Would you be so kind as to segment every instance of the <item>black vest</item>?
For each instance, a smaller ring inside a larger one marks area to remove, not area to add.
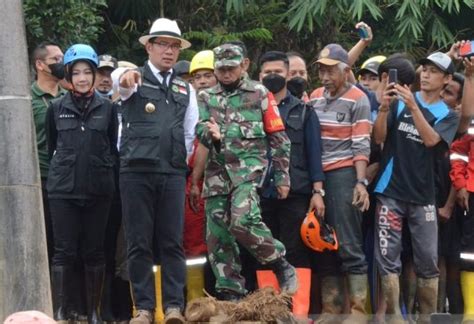
[[[285,125],[285,130],[291,142],[290,165],[289,169],[291,185],[290,190],[290,194],[305,195],[311,195],[312,183],[310,179],[307,161],[307,157],[304,140],[304,126],[309,116],[306,112],[307,108],[305,104],[294,96],[291,95],[287,97],[278,105],[282,119]],[[274,172],[272,167],[271,167],[264,181],[261,191],[263,198],[277,198],[277,192],[274,183]],[[281,109],[282,104],[288,106],[285,113],[282,113],[283,109]]]
[[[115,189],[113,168],[116,162],[116,149],[115,144],[117,128],[117,115],[115,107],[107,100],[95,95],[85,114],[81,113],[75,105],[71,97],[71,93],[67,93],[65,96],[52,102],[54,125],[49,124],[48,127],[55,127],[56,139],[56,150],[51,160],[47,185],[48,194],[50,198],[92,198],[96,196],[112,196]]]
[[[189,84],[180,78],[172,75],[168,87],[161,84],[156,78],[147,64],[140,70],[142,77],[142,85],[138,87],[137,93],[133,94],[130,98],[122,103],[122,129],[120,150],[121,172],[152,172],[178,174],[185,174],[187,170],[186,158],[187,154],[186,150],[183,125],[186,111],[190,101],[190,91]]]
[[[307,161],[307,155],[304,140],[304,125],[307,120],[306,105],[294,96],[290,95],[284,103],[289,106],[287,113],[281,115],[285,125],[285,129],[291,143],[290,168],[290,180],[291,185],[290,192],[296,194],[311,194],[312,184],[310,179]]]

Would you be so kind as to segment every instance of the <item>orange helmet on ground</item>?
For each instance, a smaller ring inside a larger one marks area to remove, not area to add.
[[[316,217],[314,210],[307,214],[301,226],[300,232],[302,240],[306,246],[318,252],[322,252],[325,250],[334,251],[338,249],[338,242],[337,238],[336,233],[333,227],[326,223],[323,219],[321,220]]]

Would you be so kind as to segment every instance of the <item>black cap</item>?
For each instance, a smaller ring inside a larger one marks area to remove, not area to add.
[[[186,75],[184,74],[189,74],[190,64],[190,62],[185,60],[181,60],[176,63],[173,68],[175,74],[179,76]]]

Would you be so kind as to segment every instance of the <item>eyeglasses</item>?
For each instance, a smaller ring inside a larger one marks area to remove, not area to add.
[[[63,57],[61,56],[57,56],[55,57],[47,57],[41,60],[41,61],[45,62],[49,60],[52,61],[56,62],[54,63],[59,63],[63,62]]]
[[[173,51],[179,51],[181,48],[181,44],[179,43],[170,43],[162,41],[159,41],[155,42],[151,42],[152,44],[157,45],[159,49],[165,51],[169,49],[170,47],[172,50]]]

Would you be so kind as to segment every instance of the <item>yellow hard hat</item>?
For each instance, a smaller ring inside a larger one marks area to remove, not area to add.
[[[191,74],[196,71],[201,69],[205,69],[214,70],[214,54],[212,50],[205,50],[197,53],[191,60],[189,73]]]

